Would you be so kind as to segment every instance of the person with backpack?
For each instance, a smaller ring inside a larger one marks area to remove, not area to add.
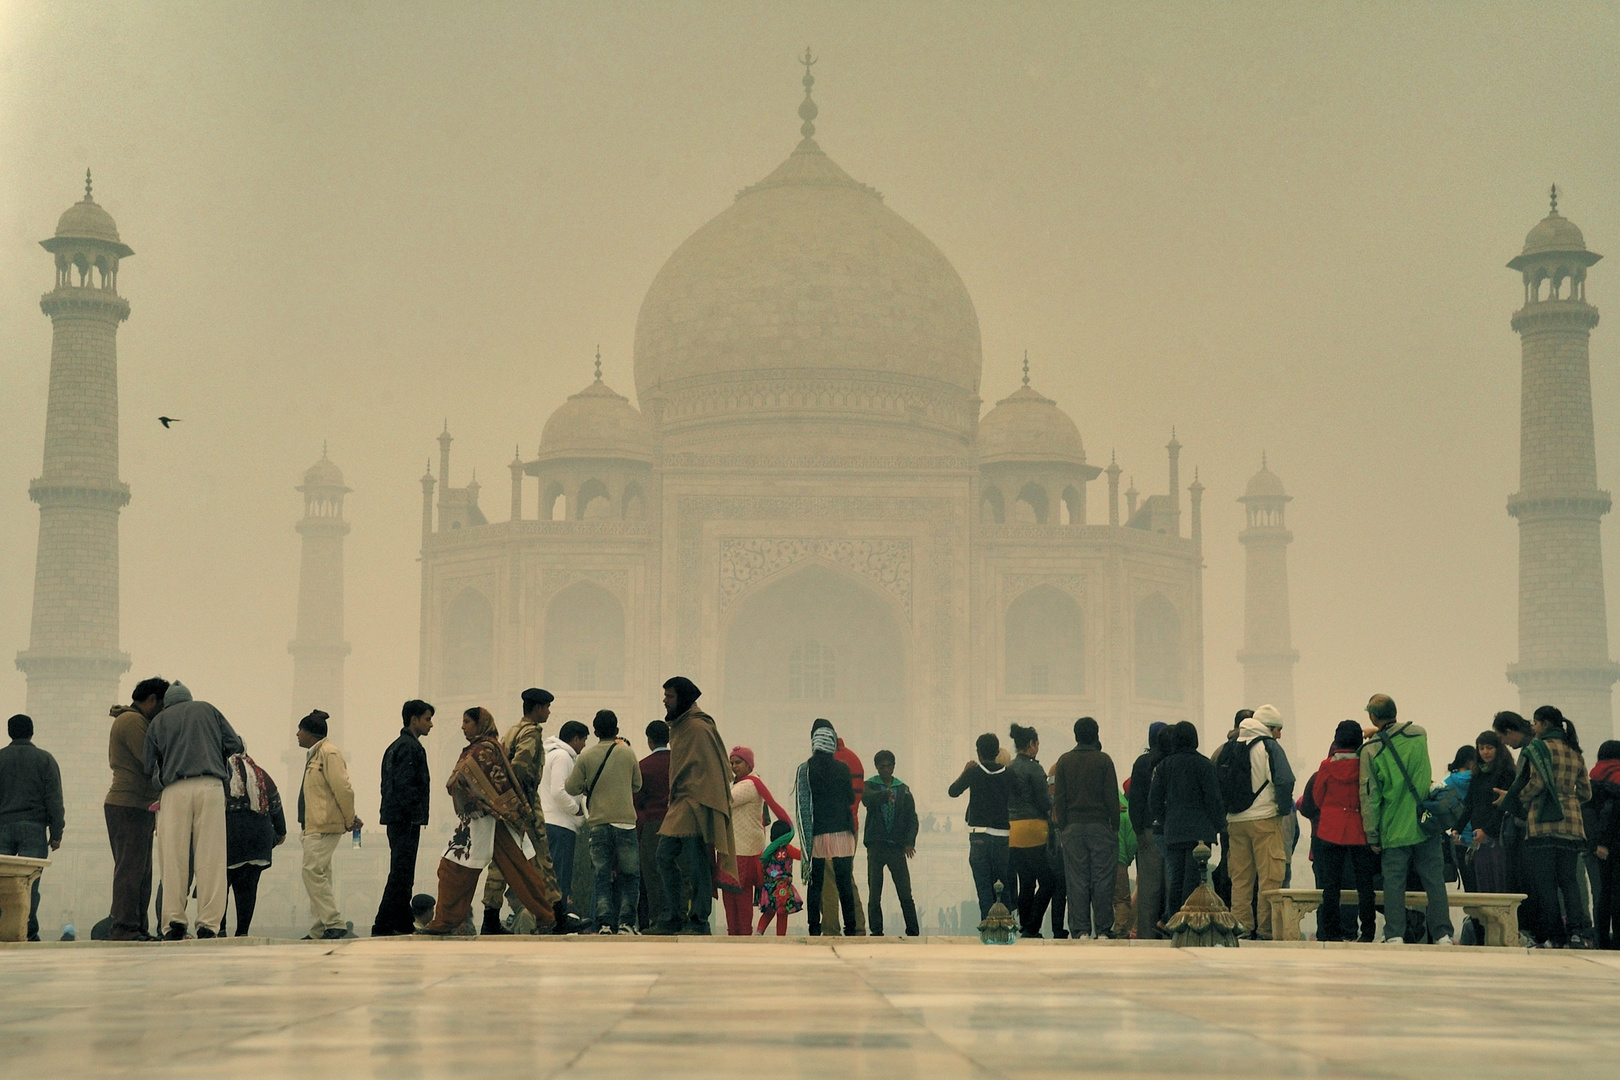
[[[1374,694],[1364,707],[1376,730],[1362,746],[1359,757],[1361,816],[1367,844],[1380,858],[1385,891],[1385,944],[1400,944],[1404,939],[1407,917],[1404,894],[1409,867],[1415,869],[1426,898],[1426,925],[1432,944],[1454,945],[1449,902],[1443,875],[1442,833],[1456,822],[1432,815],[1433,834],[1425,829],[1422,814],[1433,776],[1425,730],[1409,721],[1397,724],[1397,706],[1387,694]]]
[[[1269,941],[1272,936],[1270,905],[1264,894],[1282,887],[1287,859],[1284,819],[1293,812],[1294,774],[1271,729],[1281,726],[1280,712],[1268,703],[1240,722],[1237,737],[1224,746],[1215,764],[1230,835],[1225,860],[1229,862],[1232,885],[1232,911],[1248,936]]]
[[[1318,812],[1312,834],[1316,841],[1315,868],[1323,895],[1321,910],[1329,914],[1320,923],[1318,940],[1331,941],[1344,940],[1344,928],[1339,908],[1346,863],[1351,865],[1357,896],[1357,910],[1360,926],[1358,941],[1369,943],[1374,940],[1376,924],[1376,902],[1374,879],[1378,871],[1378,859],[1369,847],[1361,814],[1359,752],[1363,739],[1360,725],[1348,719],[1339,724],[1328,757],[1322,762],[1312,782],[1310,793]]]

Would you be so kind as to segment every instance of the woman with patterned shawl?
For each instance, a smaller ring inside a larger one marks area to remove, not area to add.
[[[435,936],[449,935],[466,921],[482,870],[493,861],[515,895],[541,926],[553,921],[552,901],[560,894],[531,863],[537,830],[533,808],[513,780],[510,763],[500,745],[494,720],[487,710],[477,706],[465,712],[461,727],[468,744],[459,757],[447,785],[459,822],[438,869],[439,893],[434,920],[416,933]]]

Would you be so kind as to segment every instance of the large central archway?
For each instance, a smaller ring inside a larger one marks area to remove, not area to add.
[[[791,782],[791,768],[808,755],[810,722],[818,716],[829,718],[870,771],[872,754],[886,747],[897,754],[901,771],[914,762],[906,715],[906,632],[890,603],[866,584],[823,565],[811,564],[746,595],[727,624],[723,662],[725,715],[720,723],[728,741],[753,747],[768,784]]]

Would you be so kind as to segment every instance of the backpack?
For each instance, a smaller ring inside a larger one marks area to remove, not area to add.
[[[1426,798],[1418,792],[1403,760],[1393,745],[1392,737],[1380,731],[1377,737],[1391,756],[1416,802],[1420,827],[1426,836],[1435,836],[1455,828],[1462,820],[1466,812],[1464,800],[1452,787],[1443,784],[1432,790]]]
[[[1251,757],[1253,741],[1246,743],[1234,740],[1224,746],[1215,764],[1223,804],[1228,814],[1241,813],[1251,808],[1261,793],[1271,785],[1270,776],[1257,790],[1252,787]],[[1268,743],[1276,741],[1262,735],[1257,741]],[[1271,748],[1267,745],[1268,762]]]

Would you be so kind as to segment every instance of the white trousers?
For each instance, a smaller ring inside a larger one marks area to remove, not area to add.
[[[223,781],[214,777],[195,777],[172,783],[161,790],[158,843],[162,860],[163,904],[160,927],[164,931],[172,924],[187,925],[188,881],[194,872],[198,904],[197,927],[222,932],[227,896],[226,860],[225,802]]]
[[[347,834],[343,833],[325,834],[306,832],[302,834],[303,852],[302,875],[309,901],[312,919],[311,936],[319,938],[327,929],[345,929],[346,924],[336,904],[332,868],[333,855],[338,842]]]

